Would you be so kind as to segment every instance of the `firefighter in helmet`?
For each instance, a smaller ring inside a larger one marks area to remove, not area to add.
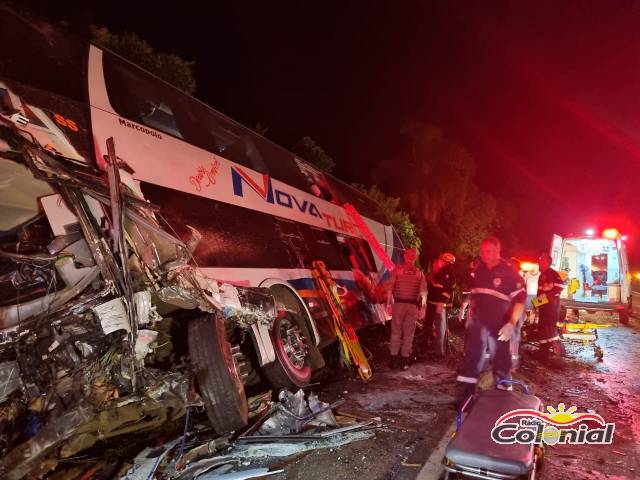
[[[427,335],[428,342],[433,340],[432,350],[435,355],[444,358],[446,350],[447,315],[451,305],[455,283],[455,279],[452,266],[455,262],[455,257],[452,253],[446,252],[440,255],[434,262],[432,271],[427,278],[428,298],[427,309],[426,313]]]

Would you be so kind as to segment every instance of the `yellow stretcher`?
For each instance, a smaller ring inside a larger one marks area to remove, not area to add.
[[[335,330],[340,343],[341,360],[346,367],[357,366],[360,378],[364,381],[368,381],[372,375],[372,371],[367,358],[361,346],[355,331],[352,326],[345,322],[345,314],[341,299],[337,293],[337,286],[326,267],[323,261],[312,261],[312,274],[319,292],[329,307],[333,321]]]
[[[612,324],[582,323],[565,323],[559,322],[557,325],[561,334],[563,339],[581,341],[585,343],[597,340],[598,336],[597,330],[603,328],[610,328]]]
[[[563,339],[570,340],[579,341],[585,344],[592,342],[594,342],[594,351],[595,355],[598,359],[602,360],[604,353],[601,347],[596,344],[595,343],[598,338],[598,329],[605,328],[609,328],[613,326],[612,324],[582,323],[567,323],[559,322],[557,325],[561,334]]]

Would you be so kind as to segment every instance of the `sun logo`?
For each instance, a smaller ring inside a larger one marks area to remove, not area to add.
[[[538,419],[549,425],[554,425],[560,427],[564,427],[585,421],[593,421],[605,426],[606,423],[602,416],[593,412],[577,412],[577,406],[572,406],[567,409],[565,403],[559,403],[557,409],[551,406],[547,406],[547,412],[541,412],[537,410],[523,409],[513,410],[504,415],[497,420],[496,425],[500,424],[515,418],[529,418]]]
[[[544,413],[541,415],[550,420],[556,424],[568,424],[573,422],[579,415],[573,415],[577,410],[577,406],[572,406],[567,409],[564,403],[559,403],[557,410],[551,406],[547,406],[548,413]]]

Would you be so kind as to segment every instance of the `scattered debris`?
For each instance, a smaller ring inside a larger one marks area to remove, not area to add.
[[[254,478],[271,476],[277,474],[284,472],[284,470],[279,470],[271,471],[267,468],[255,468],[257,469],[243,470],[236,472],[219,474],[214,472],[198,477],[202,480],[242,480]]]
[[[203,405],[204,400],[196,393],[193,367],[172,349],[171,326],[177,311],[193,310],[194,315],[216,314],[230,327],[246,331],[256,324],[272,327],[275,316],[274,300],[268,289],[230,286],[203,276],[190,257],[203,235],[191,228],[184,240],[162,229],[157,208],[143,198],[141,191],[116,155],[113,139],[108,139],[104,163],[96,165],[74,162],[45,150],[28,134],[0,115],[0,204],[5,210],[0,248],[0,413],[0,477],[17,480],[47,473],[42,465],[53,471],[59,461],[92,447],[95,443],[113,437],[153,429],[183,416],[189,407]],[[138,471],[144,471],[156,456],[142,457]]]
[[[294,395],[287,390],[282,390],[279,395],[279,402],[272,404],[268,412],[247,432],[240,438],[245,439],[251,436],[279,436],[296,434],[302,431],[305,426],[313,421],[316,426],[339,426],[331,410],[345,401],[340,400],[330,405],[319,401],[318,397],[312,393],[309,397],[309,404],[304,397],[304,391],[300,390]]]
[[[304,391],[300,390],[295,394],[283,389],[279,395],[279,401],[272,403],[262,417],[256,418],[255,423],[235,439],[229,436],[210,439],[196,445],[190,440],[191,447],[182,454],[176,447],[192,434],[188,433],[157,448],[146,448],[135,458],[134,463],[122,479],[127,480],[137,480],[151,478],[156,474],[161,478],[180,480],[250,478],[281,473],[281,469],[270,471],[268,466],[276,460],[320,449],[335,449],[352,442],[368,439],[374,436],[373,430],[381,425],[373,421],[360,422],[341,425],[333,414],[331,409],[343,402],[335,402],[331,405],[321,401],[312,393],[305,399]],[[253,405],[261,405],[265,395],[260,395],[249,400]],[[245,469],[253,463],[259,464],[253,468]]]

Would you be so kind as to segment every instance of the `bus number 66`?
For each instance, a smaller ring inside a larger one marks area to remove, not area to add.
[[[69,129],[72,131],[77,132],[80,130],[74,120],[68,119],[57,113],[55,113],[54,116],[55,121],[60,125]]]

